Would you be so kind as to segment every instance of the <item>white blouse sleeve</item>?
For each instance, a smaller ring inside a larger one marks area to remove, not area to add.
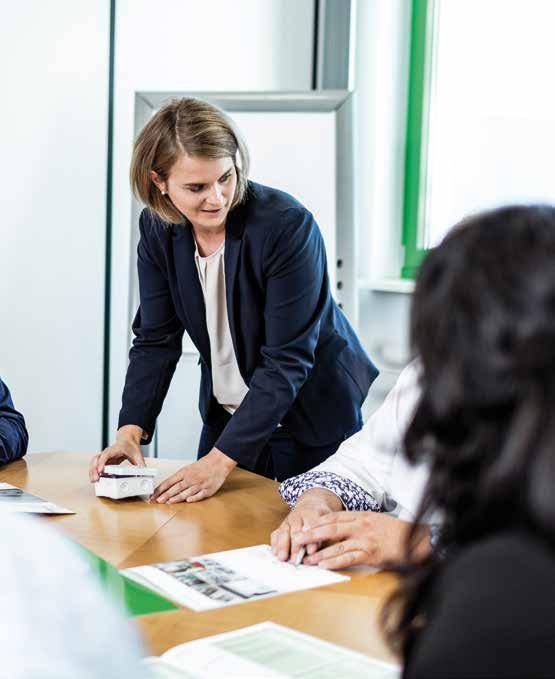
[[[396,383],[378,410],[372,415],[359,432],[346,440],[332,456],[309,472],[285,481],[280,488],[281,495],[292,505],[289,489],[303,487],[303,492],[308,489],[304,481],[310,483],[310,487],[327,487],[338,495],[347,509],[358,510],[358,506],[351,507],[349,500],[356,495],[355,487],[372,498],[377,506],[368,509],[387,511],[394,510],[400,496],[405,495],[399,485],[412,484],[411,466],[397,458],[402,457],[402,442],[419,396],[418,378],[419,372],[418,362],[414,361],[403,370]],[[337,483],[337,477],[353,482],[348,491],[349,497],[343,497],[342,484]],[[401,508],[401,513],[411,513],[414,508]],[[403,473],[399,475],[399,462],[404,468]],[[335,485],[331,486],[335,476]]]

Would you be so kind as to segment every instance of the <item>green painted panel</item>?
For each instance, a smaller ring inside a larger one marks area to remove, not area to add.
[[[401,272],[401,278],[413,279],[426,252],[419,244],[419,237],[423,224],[423,217],[426,188],[429,94],[433,29],[430,23],[434,10],[434,0],[412,0],[411,42],[405,166],[405,185],[402,244],[405,249],[404,265]]]
[[[151,590],[122,576],[118,569],[82,546],[77,545],[89,563],[93,571],[99,578],[103,586],[117,603],[131,616],[143,615],[179,609],[179,607]]]

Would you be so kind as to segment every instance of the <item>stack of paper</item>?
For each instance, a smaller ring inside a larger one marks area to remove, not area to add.
[[[13,513],[56,514],[74,514],[75,512],[33,495],[25,491],[7,483],[0,482],[0,511],[3,510]]]
[[[251,679],[257,678],[280,679],[290,678],[307,679],[398,679],[401,670],[398,666],[380,661],[270,622],[263,623],[180,645],[168,651],[159,658],[149,658],[145,660],[153,679],[212,679],[216,677]]]

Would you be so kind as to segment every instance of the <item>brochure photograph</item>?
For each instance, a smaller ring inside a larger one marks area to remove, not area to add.
[[[199,611],[245,602],[256,599],[346,581],[348,577],[313,566],[296,565],[282,562],[273,556],[268,544],[206,555],[165,563],[160,563],[126,569],[120,572],[125,576],[153,589],[162,595],[186,607]]]

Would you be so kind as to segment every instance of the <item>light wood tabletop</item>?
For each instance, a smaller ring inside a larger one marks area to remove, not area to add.
[[[119,568],[155,563],[269,542],[270,534],[287,514],[288,509],[279,496],[278,483],[243,470],[234,470],[217,495],[199,503],[166,505],[152,504],[136,499],[114,501],[96,497],[87,473],[89,456],[75,453],[31,454],[24,459],[0,468],[0,481],[7,482],[75,511],[75,515],[44,517],[48,522],[56,526],[77,542]],[[273,621],[382,659],[391,659],[376,625],[379,607],[396,583],[391,574],[356,570],[344,572],[351,580],[333,585],[264,599],[204,612],[195,612],[188,609],[142,616],[136,619],[151,654],[159,654],[179,643],[269,620]],[[175,472],[182,464],[176,460],[147,459],[147,464],[160,470],[159,481]]]

